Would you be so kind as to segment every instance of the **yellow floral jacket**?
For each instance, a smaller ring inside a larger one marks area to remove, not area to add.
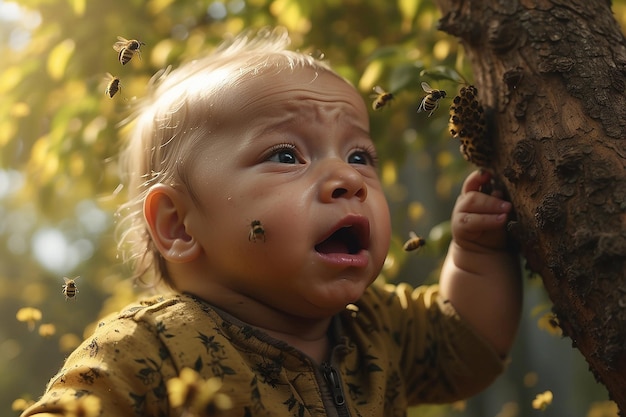
[[[370,286],[359,302],[349,306],[334,319],[332,328],[335,344],[329,361],[319,365],[297,350],[189,295],[168,295],[144,300],[100,322],[94,333],[68,357],[62,369],[50,382],[42,398],[23,413],[22,417],[37,415],[134,416],[179,416],[182,410],[172,407],[168,398],[168,380],[178,377],[183,368],[192,368],[202,379],[217,378],[222,381],[220,391],[232,399],[232,408],[220,415],[237,417],[338,416],[367,417],[405,417],[407,407],[416,404],[450,402],[471,396],[488,386],[504,369],[503,360],[460,319],[449,302],[441,299],[436,286],[413,288],[403,285]],[[78,409],[81,399],[94,398],[100,399],[91,403],[96,409]]]

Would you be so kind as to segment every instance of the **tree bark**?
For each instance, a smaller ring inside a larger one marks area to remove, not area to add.
[[[506,189],[514,205],[516,218],[510,226],[511,235],[518,242],[531,270],[540,274],[563,332],[584,355],[596,379],[605,385],[623,416],[626,409],[626,43],[618,24],[613,17],[609,1],[593,0],[436,0],[441,12],[440,29],[459,38],[471,63],[479,99],[485,110],[489,135],[494,152],[490,166]]]

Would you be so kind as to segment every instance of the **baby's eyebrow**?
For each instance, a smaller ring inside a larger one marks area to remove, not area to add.
[[[277,132],[281,132],[293,127],[298,126],[297,117],[293,117],[285,118],[280,116],[268,118],[270,119],[277,119],[268,123],[264,123],[262,127],[259,126],[258,129],[257,134],[263,135],[264,134],[269,134]],[[267,118],[260,118],[262,120]]]

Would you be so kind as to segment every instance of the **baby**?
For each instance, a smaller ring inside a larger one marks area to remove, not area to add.
[[[255,36],[239,36],[211,54],[166,74],[137,110],[124,159],[131,198],[123,209],[126,244],[132,244],[138,276],[154,266],[159,277],[175,292],[144,300],[102,321],[92,335],[70,355],[57,376],[51,380],[43,397],[22,415],[71,415],[88,403],[95,416],[172,416],[177,415],[280,416],[404,416],[409,405],[450,402],[474,395],[489,385],[501,372],[516,333],[521,307],[521,282],[517,257],[506,250],[505,224],[512,205],[497,196],[478,192],[491,178],[487,172],[473,172],[465,181],[451,217],[453,238],[437,286],[374,285],[390,246],[390,214],[378,176],[376,151],[369,132],[368,107],[355,88],[320,61],[308,55],[288,50],[289,38],[283,31],[262,31]],[[214,403],[192,410],[173,403],[167,387],[188,367],[202,380],[216,379],[229,404],[220,410]]]

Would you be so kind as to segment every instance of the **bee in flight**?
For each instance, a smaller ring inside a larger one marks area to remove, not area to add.
[[[62,292],[65,296],[66,301],[69,299],[74,298],[79,291],[77,289],[75,282],[75,280],[79,278],[80,277],[76,277],[72,279],[66,278],[68,277],[63,277],[64,281],[64,283],[62,286]]]
[[[446,91],[442,90],[433,89],[427,82],[422,82],[421,85],[423,89],[427,94],[423,99],[419,106],[417,110],[418,113],[422,111],[429,112],[428,117],[430,117],[433,113],[439,106],[439,100],[446,97]]]
[[[385,91],[381,86],[375,86],[373,89],[375,93],[370,96],[374,99],[372,105],[373,110],[379,110],[381,109],[393,100],[394,96],[392,93]]]
[[[146,43],[136,40],[129,40],[119,36],[117,36],[118,41],[113,45],[113,49],[119,53],[118,58],[121,64],[124,65],[128,63],[132,59],[135,54],[137,54],[141,57],[140,51],[140,47]]]
[[[414,251],[419,249],[426,244],[426,240],[418,236],[413,232],[411,232],[413,231],[409,232],[409,239],[404,243],[403,248],[404,250],[408,252],[410,251]]]
[[[265,231],[260,221],[258,220],[253,220],[250,225],[249,241],[257,242],[257,238],[262,239],[265,243]]]
[[[105,94],[109,96],[111,98],[121,89],[120,82],[119,78],[114,76],[107,72],[108,82],[105,90]]]

